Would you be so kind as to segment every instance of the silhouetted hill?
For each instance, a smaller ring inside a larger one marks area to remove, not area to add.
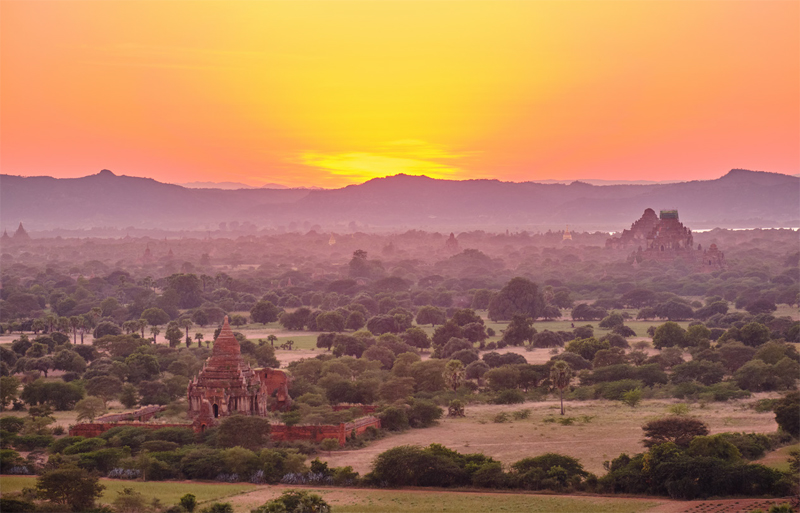
[[[585,229],[625,229],[647,208],[680,210],[681,219],[693,228],[797,225],[800,218],[800,178],[782,174],[734,169],[719,179],[663,184],[598,186],[576,181],[569,184],[515,183],[492,180],[439,180],[421,176],[396,175],[334,190],[266,189],[223,190],[217,189],[190,189],[145,178],[118,176],[106,170],[94,175],[76,179],[0,176],[0,212],[3,228],[15,227],[21,220],[30,230],[60,228],[125,227],[180,229],[213,229],[221,222],[248,221],[258,226],[285,226],[292,222],[316,224],[339,229],[354,221],[358,226],[401,229],[420,228],[452,230],[514,228],[559,228],[566,224]]]

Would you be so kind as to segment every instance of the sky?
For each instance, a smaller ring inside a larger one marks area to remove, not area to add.
[[[789,0],[589,0],[463,1],[459,0],[283,1],[144,1],[0,0],[0,167],[5,174],[80,177],[108,168],[117,174],[149,177],[163,182],[232,181],[258,186],[265,183],[332,188],[401,173],[459,180],[485,178],[519,182],[551,179],[658,180],[714,179],[735,168],[800,174],[800,1]]]

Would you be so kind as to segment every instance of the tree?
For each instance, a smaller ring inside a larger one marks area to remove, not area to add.
[[[218,431],[217,440],[218,445],[224,447],[235,447],[237,446],[252,450],[256,450],[262,448],[269,442],[270,424],[268,420],[260,417],[240,415],[234,415],[224,419],[220,424]]]
[[[271,301],[261,300],[254,305],[250,311],[250,315],[252,322],[265,324],[269,323],[276,322],[281,311],[281,309],[275,306]]]
[[[593,337],[588,338],[577,338],[568,342],[565,347],[565,351],[577,354],[588,361],[593,360],[597,352],[604,349],[610,349],[610,343],[606,340],[599,341]]]
[[[336,333],[320,333],[317,337],[316,347],[325,349],[330,350],[333,344],[336,337]]]
[[[686,343],[686,331],[676,323],[671,321],[663,324],[657,328],[653,337],[653,344],[656,349],[660,349],[674,346],[685,347]]]
[[[519,314],[514,314],[511,322],[506,329],[503,335],[502,340],[508,344],[514,346],[524,345],[525,342],[532,342],[534,336],[537,332],[533,325],[533,319]]]
[[[643,442],[645,446],[649,448],[662,443],[671,442],[682,447],[688,447],[694,437],[708,435],[709,431],[707,425],[698,419],[690,417],[675,415],[650,421],[645,424],[642,428],[645,435]]]
[[[342,332],[345,328],[345,318],[338,311],[321,312],[316,318],[317,327],[319,331],[338,332]]]
[[[179,321],[180,326],[185,329],[186,337],[186,342],[188,348],[192,340],[191,339],[189,333],[189,329],[193,327],[194,324],[190,318],[184,318]]]
[[[363,313],[359,311],[352,311],[348,316],[345,322],[345,329],[356,331],[360,330],[362,328],[366,325],[366,319]]]
[[[602,319],[599,325],[602,328],[612,329],[617,326],[623,325],[624,319],[619,312],[611,312],[609,315]]]
[[[193,312],[191,316],[191,320],[198,325],[202,327],[209,324],[209,319],[207,314],[203,309],[198,309]],[[251,316],[252,319],[252,313]]]
[[[770,332],[768,327],[756,322],[752,322],[740,328],[740,340],[746,345],[752,347],[757,347],[767,342],[770,338]]]
[[[91,378],[85,384],[88,395],[98,397],[103,400],[105,406],[107,402],[116,398],[122,391],[123,383],[119,378],[109,375],[102,375]]]
[[[131,488],[124,487],[122,491],[119,491],[117,497],[112,502],[114,508],[117,513],[138,513],[147,509],[147,504],[144,497],[141,493],[137,492]]]
[[[108,321],[103,321],[98,324],[94,329],[93,333],[93,337],[97,339],[107,335],[119,335],[123,332],[116,323]],[[129,328],[134,325],[128,323],[136,322],[134,321],[125,321]]]
[[[440,308],[428,305],[420,308],[417,314],[416,321],[418,325],[430,324],[434,326],[443,324],[447,320],[445,312]]]
[[[760,298],[746,305],[745,308],[751,315],[756,315],[764,313],[770,313],[774,312],[777,308],[774,302],[764,298]]]
[[[169,323],[170,317],[163,309],[155,307],[146,309],[142,312],[141,317],[143,319],[147,322],[147,324],[154,327],[159,325],[163,325]]]
[[[426,332],[421,328],[414,326],[415,327],[408,328],[401,336],[404,342],[405,342],[413,347],[420,349],[429,349],[431,342]]]
[[[541,316],[544,301],[536,284],[524,278],[518,277],[509,281],[492,299],[489,305],[488,315],[491,320],[509,320],[516,314],[521,314],[535,319]]]
[[[2,411],[18,397],[20,382],[16,377],[10,376],[2,376],[0,379],[0,411]]]
[[[665,303],[657,305],[655,308],[655,312],[658,317],[667,319],[671,321],[690,319],[694,316],[694,312],[690,306],[678,300],[672,299]]]
[[[561,405],[561,415],[564,415],[563,396],[563,390],[568,387],[572,376],[572,370],[566,361],[561,360],[557,360],[551,368],[550,377],[552,386],[559,389]]]
[[[90,396],[77,402],[74,409],[77,413],[77,421],[86,420],[93,421],[98,416],[105,412],[105,401],[98,397]]]
[[[483,376],[487,381],[491,389],[495,391],[510,389],[517,389],[519,385],[521,376],[519,368],[513,365],[504,365],[484,372]]]
[[[194,337],[200,347],[200,343],[201,344],[204,338],[204,337],[203,333],[199,332],[197,332]]]
[[[464,366],[462,362],[458,360],[449,360],[446,365],[443,375],[446,382],[451,389],[455,391],[460,387],[464,380],[465,372]]]
[[[165,337],[169,342],[169,346],[172,348],[177,347],[180,343],[183,337],[183,333],[180,326],[176,323],[170,323],[166,330]]]
[[[53,367],[59,370],[63,370],[67,372],[83,373],[86,368],[86,361],[75,351],[64,349],[55,354],[53,361]]]
[[[139,401],[138,392],[135,386],[130,383],[125,383],[122,388],[119,399],[122,404],[127,408],[132,408],[137,405]]]
[[[52,502],[58,505],[67,506],[73,511],[83,511],[89,509],[93,506],[96,499],[100,497],[105,487],[99,483],[99,478],[85,470],[76,467],[68,466],[46,471],[40,475],[36,483],[36,491],[41,498]]]
[[[328,513],[331,511],[330,507],[322,497],[316,494],[303,490],[286,490],[278,498],[268,502],[252,511],[252,513],[277,513],[284,512],[288,513],[292,512],[315,513]]]
[[[776,402],[773,408],[776,421],[780,429],[796,438],[800,438],[800,417],[797,412],[800,411],[800,392],[794,391],[787,394],[781,399]]]
[[[152,336],[153,334],[153,343],[157,343],[157,337],[161,332],[161,331],[157,326],[153,326],[149,329]]]
[[[188,493],[181,497],[179,503],[181,507],[190,513],[192,513],[196,507],[197,503],[195,495],[191,494],[192,493]]]
[[[534,335],[533,340],[533,346],[541,348],[544,347],[559,347],[564,345],[562,338],[556,333],[549,330],[544,330]]]

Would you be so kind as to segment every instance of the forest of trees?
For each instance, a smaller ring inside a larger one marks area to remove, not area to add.
[[[7,343],[0,344],[0,401],[13,414],[0,417],[0,473],[23,474],[69,471],[82,480],[98,476],[155,480],[206,479],[268,483],[391,486],[464,486],[664,495],[682,499],[729,494],[780,495],[794,491],[792,476],[749,462],[799,436],[797,424],[800,322],[786,312],[797,308],[800,274],[795,236],[776,230],[756,233],[718,232],[713,240],[725,248],[728,269],[700,274],[680,264],[645,263],[637,269],[625,263],[624,254],[588,245],[548,244],[548,235],[459,235],[463,250],[447,254],[440,235],[415,232],[394,236],[357,236],[348,255],[332,250],[324,236],[313,234],[228,242],[235,251],[216,258],[206,250],[195,260],[174,257],[202,245],[197,241],[174,241],[175,254],[140,263],[130,256],[134,242],[48,240],[3,252],[0,327]],[[361,477],[349,467],[331,468],[312,456],[325,450],[322,443],[276,441],[242,434],[269,433],[269,423],[328,424],[348,421],[364,414],[359,408],[337,409],[340,404],[374,404],[383,429],[347,438],[353,450],[393,432],[430,427],[446,414],[457,415],[474,403],[513,405],[553,395],[568,406],[571,400],[610,400],[632,405],[655,397],[707,402],[737,400],[758,392],[779,393],[761,407],[774,412],[781,430],[771,435],[708,434],[708,429],[681,414],[644,424],[647,452],[610,459],[605,476],[590,475],[575,459],[554,453],[523,459],[507,467],[481,454],[461,454],[441,446],[397,447],[378,456],[371,473]],[[274,336],[249,341],[246,334],[259,326],[315,335],[318,354],[288,363],[293,410],[264,419],[232,417],[199,435],[186,428],[115,428],[95,438],[69,437],[54,424],[54,411],[76,410],[79,420],[92,420],[116,400],[128,408],[149,404],[166,405],[166,415],[184,415],[186,387],[210,353],[213,337],[197,331],[218,326],[228,314],[245,359],[254,367],[279,367]],[[509,347],[553,350],[551,359],[535,365]],[[442,250],[411,255],[432,240],[442,242]],[[647,337],[636,336],[632,322],[647,322]],[[24,452],[48,454],[47,466]],[[104,260],[81,260],[85,252],[103,256]],[[569,321],[549,330],[549,320]],[[248,266],[255,253],[264,264]]]

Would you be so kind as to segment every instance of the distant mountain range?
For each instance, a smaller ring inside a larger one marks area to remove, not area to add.
[[[201,182],[197,181],[195,182],[181,183],[175,184],[186,188],[195,189],[221,189],[226,190],[249,189],[256,189],[260,188],[267,189],[288,189],[289,187],[284,185],[271,183],[260,186],[253,186],[238,182]]]
[[[561,229],[568,223],[573,229],[614,231],[626,228],[647,209],[679,209],[681,220],[694,229],[720,227],[734,228],[800,226],[800,178],[783,174],[735,169],[720,178],[676,183],[593,185],[578,181],[569,184],[524,182],[517,183],[494,180],[441,180],[420,176],[397,175],[331,190],[249,188],[232,190],[182,187],[145,178],[118,176],[106,169],[95,175],[72,179],[0,175],[0,228],[14,230],[20,221],[31,232],[56,229],[87,229],[95,227],[154,228],[181,230],[216,230],[220,222],[248,222],[258,227],[304,227],[317,225],[327,230],[375,229],[380,230],[422,229],[443,231],[484,230]]]

